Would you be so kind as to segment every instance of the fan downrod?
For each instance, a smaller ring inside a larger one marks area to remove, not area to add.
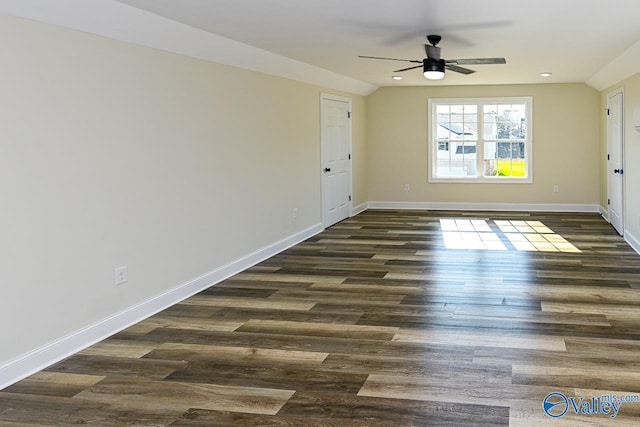
[[[439,35],[428,35],[427,38],[429,42],[432,46],[436,46],[441,40],[441,36]]]

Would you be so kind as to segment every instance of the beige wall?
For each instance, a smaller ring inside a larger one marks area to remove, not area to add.
[[[600,104],[598,92],[584,84],[548,84],[544,85],[435,87],[422,87],[380,88],[367,98],[369,157],[369,200],[389,202],[511,203],[540,204],[579,204],[596,205],[599,200],[599,151],[600,129],[599,112]],[[427,183],[427,102],[429,98],[496,97],[501,96],[533,96],[533,184]],[[403,190],[405,184],[411,184],[409,193]],[[553,185],[559,185],[559,193],[553,193]]]
[[[319,119],[322,88],[97,37],[83,33],[0,15],[1,70],[0,89],[0,201],[0,234],[3,242],[0,264],[2,344],[0,348],[0,364],[157,295],[321,222]],[[354,110],[354,198],[356,203],[367,200],[365,98],[351,94]],[[129,268],[129,284],[114,286],[114,268],[126,264]],[[292,208],[299,208],[299,218],[292,219]]]
[[[634,125],[634,112],[640,109],[640,73],[631,77],[601,92],[601,109],[605,109],[607,105],[607,95],[615,89],[624,88],[624,149],[623,153],[624,171],[624,219],[625,237],[632,239],[637,246],[640,241],[640,198],[638,194],[637,184],[640,180],[640,170],[636,167],[640,162],[640,132],[636,131]],[[606,133],[606,118],[603,114],[602,124],[603,128],[601,150],[601,181],[600,202],[602,207],[606,208],[607,192],[606,159],[607,144]]]

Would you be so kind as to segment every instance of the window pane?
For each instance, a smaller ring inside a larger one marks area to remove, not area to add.
[[[497,105],[485,105],[483,108],[483,115],[484,125],[483,134],[485,139],[497,139],[497,128],[496,123],[497,109]]]
[[[525,146],[523,142],[485,142],[484,147],[484,176],[526,177]]]
[[[523,142],[513,142],[512,145],[512,158],[520,159],[524,159],[525,157],[525,143]]]
[[[448,151],[438,150],[437,169],[437,176],[442,177],[475,177],[477,174],[477,143],[474,141],[455,141],[450,142]]]
[[[470,176],[474,177],[477,176],[477,148],[475,142],[465,142],[462,152],[461,159],[462,157],[462,169],[465,176]]]
[[[450,110],[452,115],[462,115],[464,112],[464,105],[450,105]]]
[[[467,126],[471,128],[476,128],[477,126],[477,115],[475,114],[469,114],[465,112],[464,117],[464,121]]]
[[[524,138],[525,126],[524,105],[505,105],[502,114],[498,116],[498,138],[503,139],[519,139]]]
[[[477,105],[465,105],[463,110],[465,114],[468,114],[477,115]]]
[[[449,105],[437,105],[437,114],[440,115],[448,115],[450,110]]]
[[[511,143],[507,142],[497,142],[496,145],[497,148],[496,153],[496,157],[502,159],[507,159],[511,158]]]
[[[484,137],[487,139],[526,139],[526,121],[525,116],[526,112],[524,104],[498,104],[496,105],[486,105],[483,107],[484,119]]]

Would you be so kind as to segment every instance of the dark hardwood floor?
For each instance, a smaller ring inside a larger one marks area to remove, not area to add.
[[[554,391],[574,398],[581,410],[592,396],[640,394],[640,257],[597,214],[553,213],[411,211],[369,210],[340,224],[0,392],[0,425],[91,425],[388,426],[464,425],[511,426],[640,425],[640,402],[624,402],[613,420],[607,414],[576,415],[569,400],[567,414],[554,420],[543,412],[543,398]],[[562,403],[549,411],[558,416]]]

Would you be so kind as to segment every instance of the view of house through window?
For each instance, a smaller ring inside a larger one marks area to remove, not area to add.
[[[429,99],[429,142],[430,164],[429,181],[467,181],[500,182],[508,181],[531,182],[531,97],[523,98],[469,99]]]

